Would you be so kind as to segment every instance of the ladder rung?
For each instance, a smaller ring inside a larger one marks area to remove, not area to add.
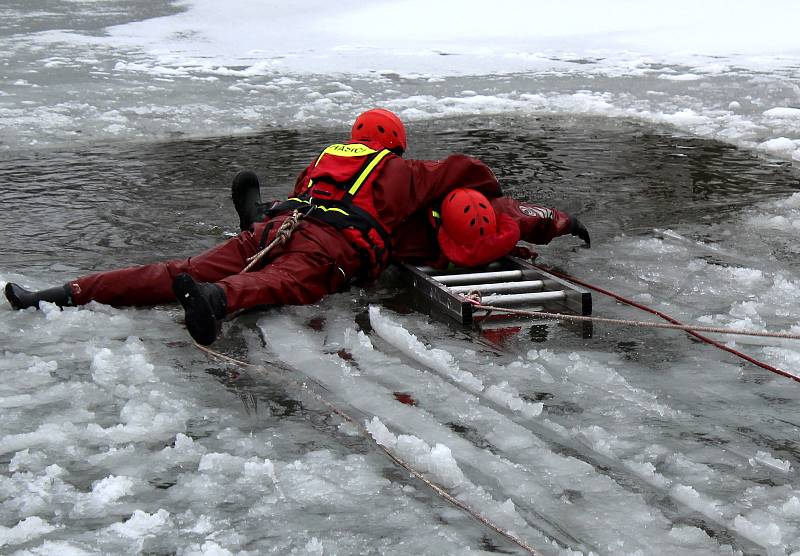
[[[434,279],[445,285],[459,285],[477,283],[485,283],[493,280],[514,279],[522,278],[523,274],[521,270],[511,270],[507,271],[487,272],[461,274],[453,274],[449,275],[435,276]]]
[[[472,284],[448,287],[454,293],[468,293],[472,291],[477,291],[483,294],[499,293],[504,292],[530,292],[543,289],[545,283],[541,280],[524,280],[526,281],[505,282],[501,282],[481,284]]]
[[[565,299],[566,295],[565,291],[548,291],[546,292],[539,292],[518,294],[496,295],[492,295],[482,298],[481,305],[500,306],[533,302],[544,302]]]

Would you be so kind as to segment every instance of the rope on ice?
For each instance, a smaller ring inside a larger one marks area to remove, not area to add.
[[[540,552],[523,539],[512,532],[501,527],[479,512],[456,498],[439,485],[426,478],[423,474],[385,446],[377,442],[368,431],[365,426],[357,421],[347,413],[314,391],[304,382],[292,381],[294,385],[300,388],[341,418],[357,428],[360,434],[371,441],[392,461],[424,484],[440,497],[469,515],[491,530],[523,549],[533,556],[544,556]],[[265,367],[245,362],[223,354],[207,347],[195,343],[197,348],[211,356],[246,369],[252,369],[264,374],[270,373]]]

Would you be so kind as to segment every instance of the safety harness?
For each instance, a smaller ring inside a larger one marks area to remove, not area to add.
[[[368,280],[374,279],[388,263],[391,242],[389,232],[379,220],[372,193],[372,188],[378,169],[387,159],[397,155],[386,149],[374,149],[371,144],[349,143],[331,145],[324,150],[307,173],[307,182],[302,193],[272,207],[269,211],[269,216],[295,210],[307,217],[327,223],[341,230],[364,258],[364,278]]]

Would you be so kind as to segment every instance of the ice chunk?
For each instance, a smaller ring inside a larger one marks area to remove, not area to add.
[[[210,540],[209,540],[200,545],[192,544],[186,551],[182,552],[183,556],[233,556],[234,553],[215,542]]]
[[[762,142],[757,145],[758,150],[779,156],[790,156],[800,148],[798,142],[785,137],[778,137]]]
[[[790,499],[781,506],[781,511],[788,517],[798,519],[796,518],[800,518],[800,499],[793,495]]]
[[[155,514],[149,514],[140,510],[135,510],[132,516],[126,521],[122,523],[115,523],[110,526],[109,530],[121,536],[131,538],[140,538],[146,535],[151,534],[162,528],[171,526],[170,513],[163,509],[159,509]]]
[[[0,526],[0,549],[4,546],[22,544],[57,529],[44,520],[37,516],[31,516],[21,521],[11,528]]]
[[[781,543],[782,535],[781,531],[777,524],[773,523],[767,523],[762,525],[751,522],[743,516],[739,515],[733,521],[733,525],[738,532],[747,538],[763,546],[777,545]]]
[[[378,417],[374,417],[365,424],[366,429],[378,444],[392,450],[397,445],[397,437],[382,423]]]
[[[453,457],[450,449],[446,445],[438,443],[432,448],[423,440],[411,435],[403,435],[395,436],[376,416],[366,423],[366,428],[378,444],[384,446],[409,464],[418,471],[431,474],[433,480],[448,489],[460,485],[464,480],[464,475]]]
[[[324,546],[316,537],[312,537],[308,542],[305,547],[305,554],[312,556],[323,556],[324,552]]]
[[[128,477],[117,477],[112,475],[103,479],[94,485],[91,493],[92,501],[99,505],[105,505],[131,493],[134,483],[134,481]]]
[[[690,486],[684,485],[675,485],[670,491],[672,497],[693,509],[717,520],[722,520],[722,514],[718,507],[719,505],[717,502],[710,500],[703,496]]]
[[[198,471],[206,473],[223,474],[239,474],[243,468],[245,462],[244,458],[225,453],[210,453],[202,456],[198,466]]]
[[[775,107],[764,111],[764,115],[769,117],[786,119],[787,118],[795,118],[800,119],[800,108],[784,107]]]
[[[777,459],[767,452],[761,451],[757,451],[755,457],[749,459],[749,463],[754,467],[760,464],[785,473],[789,473],[791,469],[791,463],[788,461]]]
[[[498,404],[507,408],[521,413],[528,418],[532,418],[541,415],[543,408],[543,403],[531,403],[519,397],[518,392],[505,381],[496,385],[492,385],[485,390],[486,397]]]
[[[379,307],[372,305],[369,309],[370,323],[377,334],[405,353],[421,363],[474,391],[479,392],[483,390],[483,383],[471,373],[460,369],[452,354],[444,350],[436,348],[428,348],[415,336],[399,325],[382,315]]]
[[[462,483],[464,479],[463,473],[453,457],[450,449],[444,444],[438,443],[431,449],[430,456],[430,461],[428,465],[428,469],[439,481],[444,486],[450,488],[454,487]]]

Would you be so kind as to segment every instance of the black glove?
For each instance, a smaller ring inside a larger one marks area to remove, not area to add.
[[[587,247],[590,247],[591,241],[589,233],[585,226],[575,217],[571,215],[571,227],[570,231],[571,235],[579,237],[580,239],[584,241]]]

